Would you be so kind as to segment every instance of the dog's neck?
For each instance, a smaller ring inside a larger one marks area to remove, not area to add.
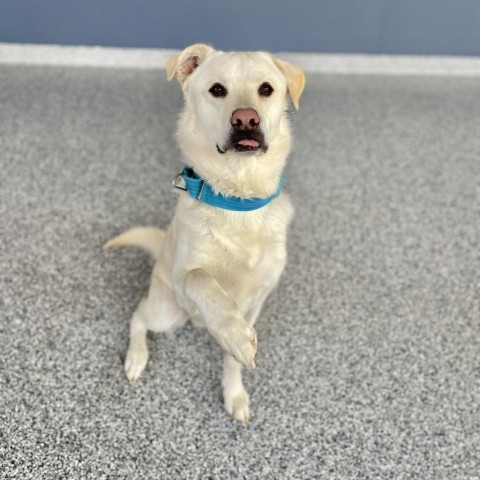
[[[232,171],[226,168],[224,172],[219,173],[218,171],[213,172],[206,169],[205,171],[197,166],[195,170],[210,186],[213,192],[229,197],[250,198],[256,197],[263,198],[273,195],[276,191],[282,174],[282,169],[267,176],[256,175],[255,169],[249,172],[242,171]]]
[[[207,182],[215,193],[231,197],[250,198],[254,197],[265,198],[275,194],[281,178],[290,146],[290,140],[287,136],[284,141],[272,144],[267,153],[257,156],[243,156],[239,155],[221,156],[205,156],[200,155],[194,156],[184,150],[185,164],[192,168],[201,177]]]

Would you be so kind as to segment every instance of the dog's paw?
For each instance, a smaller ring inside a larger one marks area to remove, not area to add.
[[[247,326],[248,330],[242,329],[234,332],[228,342],[230,350],[226,352],[232,354],[237,361],[249,368],[255,369],[255,358],[257,350],[257,340],[255,330]]]
[[[242,390],[233,395],[226,391],[224,391],[224,404],[225,408],[228,413],[233,419],[241,422],[245,427],[248,423],[250,414],[249,407],[249,398],[248,394],[242,386]]]
[[[134,383],[138,379],[145,368],[147,364],[149,355],[147,347],[139,348],[135,348],[129,347],[126,356],[124,367],[126,375],[130,383]]]
[[[255,357],[257,350],[257,339],[255,330],[246,323],[244,319],[240,319],[232,322],[227,326],[219,327],[213,329],[209,329],[212,334],[223,349],[234,357],[239,362],[249,368],[255,368]]]

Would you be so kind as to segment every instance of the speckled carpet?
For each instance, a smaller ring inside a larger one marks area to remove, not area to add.
[[[268,300],[256,326],[259,340],[258,369],[244,373],[254,415],[247,429],[231,421],[223,410],[220,385],[221,350],[207,332],[189,325],[171,335],[150,335],[151,360],[139,384],[128,385],[121,366],[127,345],[129,317],[148,285],[151,261],[138,250],[103,252],[101,246],[110,237],[133,225],[167,225],[177,200],[169,185],[182,161],[174,139],[175,120],[182,103],[179,85],[166,82],[163,71],[0,65],[0,478],[5,479],[403,479],[480,479],[480,82],[477,78],[311,75],[295,121],[295,145],[286,174],[296,213],[289,240],[289,263],[278,288]]]

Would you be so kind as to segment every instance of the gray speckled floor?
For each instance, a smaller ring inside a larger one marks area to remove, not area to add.
[[[206,332],[189,326],[173,334],[150,337],[151,361],[140,383],[129,387],[122,370],[130,314],[148,284],[151,263],[143,253],[131,250],[105,254],[100,246],[113,235],[136,224],[167,225],[177,199],[170,189],[171,178],[179,169],[179,153],[174,140],[175,117],[182,103],[178,84],[168,84],[160,71],[0,66],[0,295],[0,479],[159,479],[366,479],[480,479],[480,82],[476,78],[311,76],[296,122],[296,147],[287,170],[288,188],[298,209],[289,240],[289,263],[278,289],[268,300],[257,326],[259,349],[257,369],[244,375],[255,413],[247,430],[229,421],[222,408],[219,379],[222,353]]]

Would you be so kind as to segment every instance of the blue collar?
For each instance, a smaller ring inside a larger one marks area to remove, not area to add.
[[[192,168],[184,167],[182,173],[176,176],[173,182],[173,186],[178,189],[183,190],[188,192],[189,196],[198,201],[213,206],[224,209],[235,211],[251,211],[261,208],[269,203],[280,195],[282,187],[285,182],[285,177],[281,177],[275,194],[265,198],[260,198],[256,197],[252,198],[227,197],[220,194],[215,194],[209,184],[194,172]]]

